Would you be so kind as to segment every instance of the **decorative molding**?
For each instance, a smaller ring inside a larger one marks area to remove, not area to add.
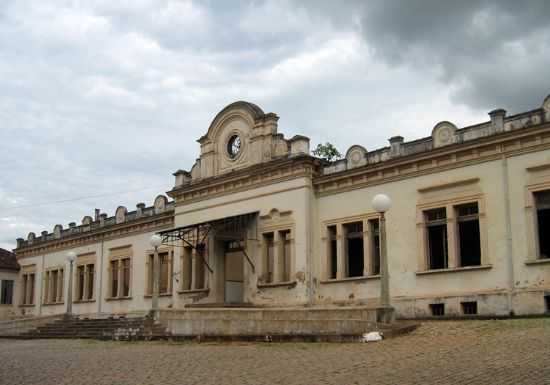
[[[477,178],[471,178],[463,180],[448,182],[450,183],[446,183],[419,188],[417,191],[420,193],[424,193],[429,192],[436,190],[440,190],[452,188],[459,186],[463,186],[478,183],[481,179],[476,177]]]
[[[129,236],[163,229],[173,227],[174,221],[174,212],[170,211],[154,216],[143,217],[138,220],[101,228],[84,233],[79,233],[59,239],[51,240],[33,245],[25,246],[15,250],[17,259],[60,251],[108,240],[123,238]]]
[[[335,194],[362,188],[430,174],[482,163],[532,152],[550,149],[550,124],[544,124],[469,141],[410,155],[406,155],[386,161],[353,169],[315,177],[313,182],[317,195],[322,196]]]
[[[491,269],[493,265],[487,265],[471,266],[441,269],[434,270],[418,271],[417,270],[416,275],[427,275],[443,273],[450,273],[463,272],[479,270],[484,270]]]

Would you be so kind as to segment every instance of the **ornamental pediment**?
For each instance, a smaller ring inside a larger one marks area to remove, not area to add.
[[[297,136],[291,139],[285,139],[283,135],[278,133],[278,123],[279,117],[273,113],[266,113],[258,106],[249,102],[239,101],[227,106],[216,115],[209,127],[206,134],[199,139],[200,147],[200,155],[190,172],[180,170],[174,174],[176,178],[176,187],[188,182],[220,175],[276,159],[300,154],[309,153],[309,139],[302,136]]]

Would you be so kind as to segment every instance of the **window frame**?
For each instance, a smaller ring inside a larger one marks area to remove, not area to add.
[[[133,250],[131,246],[120,246],[122,247],[111,248],[110,250],[108,262],[108,276],[109,282],[108,290],[109,296],[105,299],[111,300],[124,299],[128,299],[132,298],[133,274]],[[128,294],[123,296],[124,272],[124,261],[129,259],[128,266],[129,271],[128,280]],[[113,263],[116,263],[117,267],[116,269],[117,273],[117,295],[113,297],[113,284],[114,280],[113,271]]]
[[[324,245],[323,268],[321,283],[340,282],[374,278],[379,278],[381,274],[374,274],[374,250],[373,246],[374,238],[374,232],[372,228],[373,221],[378,221],[379,225],[380,214],[371,212],[360,215],[335,219],[323,222],[322,229],[321,239]],[[360,222],[362,223],[363,265],[363,275],[350,277],[349,272],[347,248],[347,237],[345,227]],[[332,253],[334,240],[336,240],[336,277],[333,277],[331,269],[333,268],[331,259],[335,259]],[[331,234],[331,228],[336,228],[336,234]]]
[[[454,271],[480,269],[491,267],[488,255],[487,230],[485,202],[482,194],[475,194],[456,197],[442,201],[433,201],[417,205],[417,211],[418,269],[417,274],[443,271]],[[462,266],[460,259],[460,251],[459,247],[460,241],[458,208],[461,206],[477,203],[478,214],[476,214],[479,227],[479,232],[480,264]],[[442,209],[445,208],[446,218],[447,246],[447,267],[439,269],[430,269],[429,256],[429,243],[427,229],[426,212],[436,209]]]
[[[295,230],[293,224],[282,224],[280,225],[263,227],[260,231],[260,240],[261,264],[259,266],[261,273],[258,277],[257,286],[263,286],[289,284],[294,282],[295,256]],[[267,259],[269,251],[267,240],[270,237],[272,244],[272,260]]]
[[[174,249],[167,247],[158,248],[159,262],[159,266],[161,270],[159,275],[160,279],[159,286],[159,296],[168,296],[172,295],[174,286],[173,282],[174,272]],[[148,297],[152,296],[153,292],[153,276],[154,250],[147,250],[146,255],[145,284],[146,282],[145,291],[146,289],[145,296]],[[162,255],[166,255],[168,260],[167,263],[167,288],[165,292],[161,291],[162,275]],[[182,257],[183,259],[183,252]]]

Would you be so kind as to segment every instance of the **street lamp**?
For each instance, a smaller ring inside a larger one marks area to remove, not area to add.
[[[390,303],[389,280],[388,262],[387,255],[386,229],[385,222],[385,212],[389,210],[391,206],[391,200],[386,194],[377,194],[372,200],[372,208],[380,214],[380,273],[381,277],[380,294],[380,305],[383,309],[382,322],[389,322],[392,320],[393,314]]]
[[[158,252],[158,247],[162,244],[162,240],[161,236],[157,234],[153,234],[150,239],[150,244],[154,249],[153,272],[153,282],[152,305],[152,309],[153,317],[155,320],[158,318],[159,302],[159,274],[160,270]]]
[[[73,251],[69,251],[67,254],[67,261],[68,261],[70,265],[69,272],[68,293],[67,298],[67,308],[66,312],[67,316],[71,316],[72,314],[72,301],[73,279],[73,264],[76,258],[76,253]]]

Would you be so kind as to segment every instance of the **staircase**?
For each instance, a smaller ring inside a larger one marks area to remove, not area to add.
[[[81,339],[116,340],[124,341],[165,339],[171,336],[161,324],[146,316],[110,316],[99,318],[89,318],[74,316],[61,319],[19,334],[18,338],[24,338],[31,339],[36,338]]]

